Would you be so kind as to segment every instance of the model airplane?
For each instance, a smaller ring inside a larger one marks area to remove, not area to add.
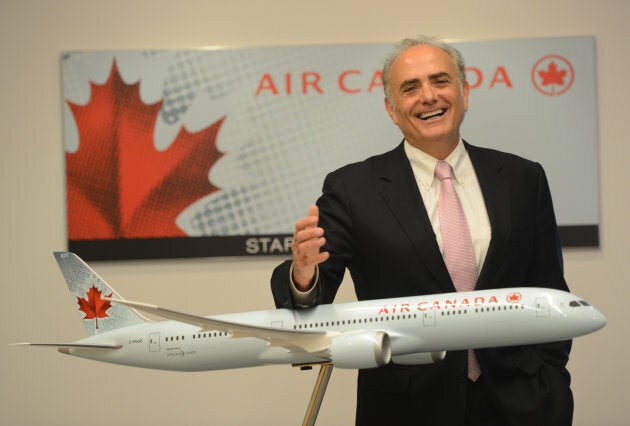
[[[570,339],[596,331],[606,325],[606,319],[597,309],[570,293],[542,288],[513,288],[431,295],[324,305],[301,311],[281,309],[206,317],[179,312],[152,305],[124,300],[74,253],[56,251],[55,256],[90,337],[71,343],[21,343],[17,345],[36,345],[57,347],[62,353],[104,362],[164,370],[195,371],[239,368],[275,364],[307,365],[329,363],[340,368],[369,368],[381,366],[393,361],[400,364],[415,364],[437,362],[450,350],[530,344]],[[170,320],[161,322],[149,320],[137,311],[144,311]]]

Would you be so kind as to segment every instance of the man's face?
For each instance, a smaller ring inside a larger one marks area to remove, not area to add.
[[[447,53],[438,48],[427,45],[419,45],[407,49],[394,61],[391,67],[389,84],[392,102],[385,98],[385,106],[392,120],[401,130],[408,142],[414,146],[438,158],[447,156],[457,144],[460,136],[459,129],[468,106],[469,87],[467,83],[460,84],[455,63]]]

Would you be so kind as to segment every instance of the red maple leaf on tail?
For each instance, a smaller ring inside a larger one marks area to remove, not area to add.
[[[108,317],[106,312],[111,306],[110,301],[103,300],[101,296],[102,292],[93,285],[87,292],[87,298],[82,298],[77,296],[77,301],[79,305],[79,309],[85,313],[84,319],[95,319],[95,328],[98,329],[98,318],[104,318]],[[112,294],[104,296],[110,298]]]
[[[76,120],[79,133],[79,148],[76,153],[66,152],[67,184],[68,234],[70,240],[133,238],[157,238],[186,236],[175,222],[176,217],[187,207],[200,198],[220,190],[208,181],[208,171],[223,154],[216,149],[216,138],[225,117],[199,132],[191,133],[182,127],[174,142],[163,153],[155,149],[154,142],[154,127],[163,101],[148,105],[140,99],[139,82],[129,85],[122,81],[115,62],[108,80],[104,85],[91,84],[91,100],[84,106],[67,102]]]

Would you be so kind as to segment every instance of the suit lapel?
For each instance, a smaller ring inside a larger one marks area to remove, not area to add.
[[[450,292],[455,290],[438,247],[433,230],[410,165],[402,145],[390,152],[383,163],[381,169],[377,171],[377,177],[380,185],[379,191],[389,206],[391,211],[408,237],[420,259],[431,272],[443,291]]]
[[[455,291],[438,246],[411,167],[401,144],[386,157],[376,175],[380,183],[379,191],[390,207],[392,213],[396,218],[407,235],[419,258],[431,272],[443,291],[448,292]],[[492,235],[487,254],[478,279],[477,289],[485,289],[491,286],[493,277],[503,260],[510,237],[510,184],[502,175],[502,165],[490,151],[472,146],[464,142],[477,176],[486,206],[492,231]]]
[[[503,260],[510,238],[510,183],[502,177],[502,166],[489,150],[477,148],[466,143],[466,147],[477,176],[487,210],[492,231],[492,235],[487,254],[478,280],[476,289],[485,289],[491,286],[493,277]]]

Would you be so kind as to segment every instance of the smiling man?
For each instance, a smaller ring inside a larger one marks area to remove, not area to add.
[[[383,66],[386,111],[401,131],[405,139],[393,150],[331,172],[324,181],[323,193],[305,217],[296,222],[291,258],[275,268],[270,282],[277,307],[307,309],[315,304],[332,303],[347,268],[351,275],[358,300],[519,286],[543,286],[567,291],[554,212],[548,184],[541,165],[510,154],[474,146],[462,140],[459,130],[468,106],[469,86],[465,79],[464,61],[457,50],[438,39],[424,36],[400,42]],[[510,425],[571,425],[573,402],[567,365],[571,341],[548,344],[449,352],[443,361],[428,365],[400,365],[393,363],[380,368],[358,371],[356,425],[412,424],[505,426]]]
[[[455,149],[460,139],[459,129],[468,106],[469,87],[464,75],[458,72],[456,63],[447,52],[431,45],[421,44],[407,48],[387,63],[384,72],[384,81],[386,89],[385,107],[394,123],[401,129],[407,141],[414,147],[438,159],[443,159]]]

